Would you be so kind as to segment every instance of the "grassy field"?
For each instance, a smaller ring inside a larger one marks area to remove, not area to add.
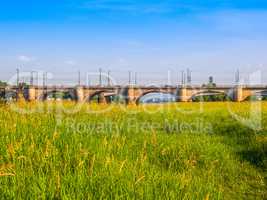
[[[250,116],[250,103],[184,103],[161,105],[133,106],[123,107],[116,105],[111,106],[101,105],[84,105],[76,110],[77,105],[72,103],[44,104],[26,104],[22,103],[18,105],[0,105],[0,199],[7,199],[205,199],[267,199],[267,185],[267,103],[262,103],[260,112],[262,120],[262,129],[252,129],[248,125],[259,122],[239,120]],[[25,115],[14,111],[15,106],[28,111]]]

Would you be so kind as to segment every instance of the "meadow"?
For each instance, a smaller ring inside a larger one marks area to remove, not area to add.
[[[267,102],[257,103],[260,108],[257,112],[260,118],[255,113],[255,108],[249,103],[232,103],[228,102],[214,103],[179,103],[160,105],[121,106],[117,105],[101,105],[89,104],[78,106],[74,103],[23,103],[9,105],[0,104],[0,199],[171,199],[201,199],[205,200],[214,199],[267,199]]]

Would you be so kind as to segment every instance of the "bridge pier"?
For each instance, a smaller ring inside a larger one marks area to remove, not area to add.
[[[243,90],[242,86],[238,86],[235,88],[234,95],[234,101],[239,102],[243,101]]]
[[[104,93],[100,93],[98,97],[98,103],[101,104],[107,104],[107,101],[105,96]]]
[[[135,88],[131,87],[130,87],[127,89],[126,102],[128,105],[132,105],[138,103],[134,100],[136,99],[135,96]]]
[[[188,101],[187,92],[187,88],[183,87],[181,89],[180,87],[179,94],[179,99],[177,99],[181,102],[187,102]]]
[[[85,98],[85,89],[84,88],[79,86],[79,87],[76,88],[76,98],[78,102],[83,102]]]
[[[17,101],[25,101],[26,100],[25,97],[25,90],[21,88],[18,88],[17,93]]]
[[[30,101],[35,101],[36,99],[36,91],[35,87],[31,86],[27,89],[27,100]]]

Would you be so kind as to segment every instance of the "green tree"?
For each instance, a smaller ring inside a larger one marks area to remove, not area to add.
[[[6,87],[8,84],[5,82],[0,80],[0,87]]]

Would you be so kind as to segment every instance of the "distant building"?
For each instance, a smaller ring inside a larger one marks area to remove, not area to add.
[[[213,77],[211,75],[209,78],[209,85],[213,85],[214,81]]]
[[[206,87],[207,87],[211,88],[216,87],[216,83],[214,83],[214,79],[213,76],[210,76],[208,82],[208,84],[204,84],[201,86]]]

